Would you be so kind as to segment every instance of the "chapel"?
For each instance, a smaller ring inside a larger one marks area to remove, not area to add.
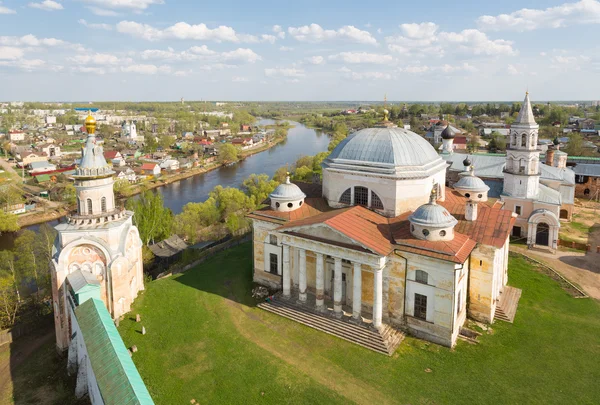
[[[509,237],[517,215],[502,209],[502,203],[488,201],[488,187],[477,175],[477,168],[470,166],[460,174],[460,179],[450,188],[445,186],[448,164],[425,139],[409,130],[400,128],[388,121],[386,112],[384,121],[375,127],[357,131],[342,141],[323,162],[323,184],[292,183],[289,178],[275,189],[267,202],[268,206],[249,214],[253,221],[253,278],[256,283],[279,291],[272,300],[295,308],[325,319],[342,320],[380,333],[385,340],[395,331],[401,331],[449,347],[454,345],[467,317],[486,322],[494,321],[502,294],[507,292]],[[329,333],[326,321],[310,317],[311,326]],[[307,316],[292,319],[309,324]]]

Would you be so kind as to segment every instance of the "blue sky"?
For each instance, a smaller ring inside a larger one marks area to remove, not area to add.
[[[600,45],[596,44],[600,28],[600,2],[595,0],[565,1],[508,1],[498,2],[464,1],[377,2],[328,0],[295,2],[278,1],[106,0],[0,0],[0,99],[53,101],[122,100],[231,100],[381,100],[386,93],[389,100],[520,100],[527,87],[534,100],[600,100]]]

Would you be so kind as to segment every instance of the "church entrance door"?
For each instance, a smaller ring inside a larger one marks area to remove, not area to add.
[[[549,244],[549,225],[541,222],[537,225],[536,236],[536,245],[548,246]]]

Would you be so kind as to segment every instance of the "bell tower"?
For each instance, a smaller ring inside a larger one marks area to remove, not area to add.
[[[535,198],[538,194],[539,188],[540,166],[540,154],[541,150],[537,147],[539,126],[535,121],[528,93],[527,91],[523,104],[516,120],[511,127],[507,149],[506,163],[504,170],[504,177],[503,194],[518,198]]]

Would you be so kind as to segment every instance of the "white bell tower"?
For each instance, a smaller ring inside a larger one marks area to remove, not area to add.
[[[505,164],[504,175],[503,194],[518,198],[522,198],[529,199],[537,197],[539,189],[540,165],[539,157],[541,150],[537,147],[539,126],[535,121],[528,93],[526,93],[525,99],[516,121],[512,124],[510,134],[510,141],[507,147],[506,166]]]

